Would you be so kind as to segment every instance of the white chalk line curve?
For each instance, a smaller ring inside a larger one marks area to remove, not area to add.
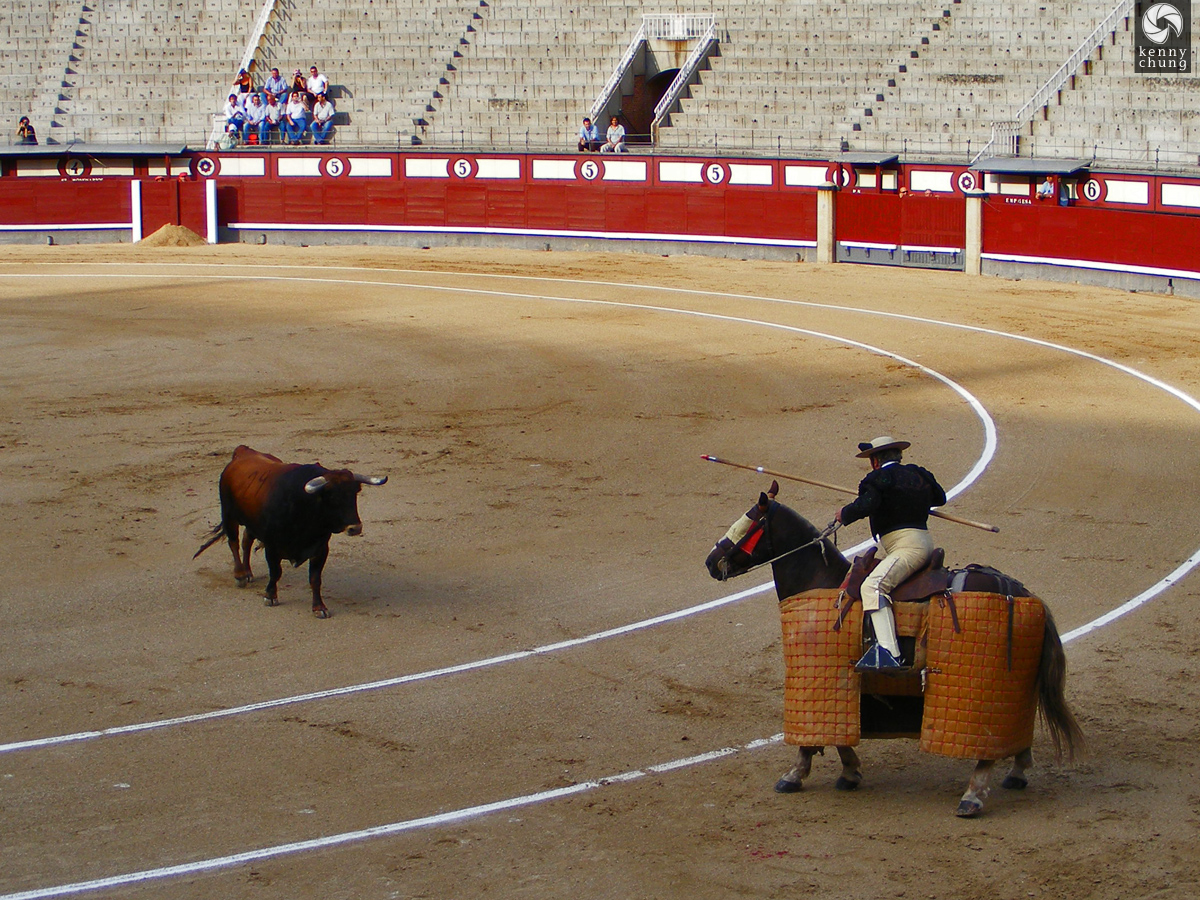
[[[258,711],[394,687],[419,681],[485,668],[596,642],[711,610],[768,590],[773,586],[769,583],[698,605],[581,637],[525,650],[394,678],[297,695],[194,714],[106,728],[0,744],[0,754],[86,741],[226,718]],[[944,375],[916,361],[859,341],[797,327],[746,318],[669,307],[582,298],[571,298],[466,289],[465,292],[547,301],[639,309],[645,311],[690,316],[787,331],[850,346],[909,366],[942,383],[960,396],[981,421],[984,431],[984,449],[970,471],[946,493],[949,499],[960,494],[983,474],[996,452],[997,436],[995,424],[982,403],[961,385]],[[269,280],[327,282],[464,292],[456,288],[337,279],[311,279],[273,276]],[[36,276],[50,278],[84,278],[89,276],[68,274]],[[873,542],[867,541],[847,549],[848,554],[860,551]],[[128,276],[115,274],[107,277],[161,277],[157,276]],[[213,276],[243,280],[242,276]],[[210,278],[196,275],[188,278]]]
[[[502,811],[515,809],[587,792],[612,784],[624,784],[652,775],[701,764],[781,742],[784,735],[779,734],[768,738],[754,740],[739,747],[728,747],[569,786],[447,812],[348,832],[252,850],[219,857],[68,884],[1,895],[0,900],[42,900],[175,877],[199,874],[298,853],[322,850],[419,829],[456,823]]]
[[[443,814],[305,842],[300,842],[179,866],[150,870],[112,878],[1,896],[0,900],[24,900],[60,896],[108,887],[232,866],[245,862],[316,848],[316,841],[346,843],[477,816],[503,809],[549,800],[614,783],[634,780],[651,771],[665,771],[705,762],[739,752],[739,748],[727,748],[705,754],[570,787]],[[1200,563],[1200,550],[1155,585],[1108,613],[1064,635],[1062,639],[1065,644],[1120,617],[1178,581]],[[1158,387],[1157,380],[1124,366],[1086,352],[1043,341],[986,329],[902,315],[900,317],[1022,340],[1079,355],[1122,370]],[[1162,387],[1200,411],[1200,404],[1188,395],[1162,382]],[[741,749],[751,749],[779,742],[782,734],[750,742]],[[737,599],[769,589],[770,583],[740,593]],[[818,307],[825,305],[781,300],[772,302],[795,302]],[[845,308],[849,312],[875,312]]]

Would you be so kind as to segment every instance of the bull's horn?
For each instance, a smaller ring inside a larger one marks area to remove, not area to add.
[[[317,476],[306,483],[304,487],[305,492],[309,494],[315,494],[327,485],[328,481],[324,476]]]
[[[388,476],[367,476],[355,473],[354,478],[356,482],[376,486],[386,484],[388,480]]]

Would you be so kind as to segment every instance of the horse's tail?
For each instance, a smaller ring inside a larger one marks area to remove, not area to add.
[[[225,525],[223,520],[209,532],[206,540],[196,552],[192,558],[195,559],[211,546],[219,541],[225,535]]]
[[[1064,692],[1066,677],[1066,658],[1061,639],[1049,609],[1045,608],[1043,643],[1037,678],[1040,717],[1050,734],[1057,758],[1072,759],[1077,750],[1082,751],[1084,747],[1083,732],[1066,701]]]

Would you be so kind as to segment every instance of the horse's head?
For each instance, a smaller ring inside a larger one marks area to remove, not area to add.
[[[769,518],[779,487],[774,480],[769,491],[761,494],[757,503],[753,506],[730,527],[725,536],[718,541],[704,562],[713,579],[724,580],[738,576],[771,558],[771,540],[763,540],[768,528]]]
[[[773,481],[769,490],[761,494],[757,502],[733,524],[708,555],[705,564],[713,579],[725,580],[745,573],[756,566],[772,561],[777,591],[781,599],[804,590],[839,586],[850,565],[829,539],[822,537],[818,529],[801,516],[775,499],[779,490],[779,484]]]

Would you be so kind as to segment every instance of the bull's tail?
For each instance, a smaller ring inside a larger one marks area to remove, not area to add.
[[[205,541],[202,545],[196,552],[192,558],[195,559],[211,546],[219,541],[225,534],[224,522],[221,522],[210,531]]]
[[[1057,758],[1073,759],[1075,752],[1084,750],[1083,732],[1065,699],[1066,657],[1053,617],[1047,607],[1045,613],[1043,642],[1037,680],[1040,716],[1050,734]]]

